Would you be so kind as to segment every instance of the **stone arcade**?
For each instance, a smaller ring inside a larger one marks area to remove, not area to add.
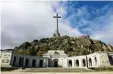
[[[49,50],[48,52],[41,57],[37,56],[21,55],[13,53],[12,56],[10,65],[11,64],[12,66],[21,67],[37,67],[35,68],[55,67],[70,68],[85,68],[90,67],[88,68],[95,67],[109,67],[113,66],[113,52],[97,52],[90,54],[86,55],[76,56],[69,57],[65,54],[63,50]]]

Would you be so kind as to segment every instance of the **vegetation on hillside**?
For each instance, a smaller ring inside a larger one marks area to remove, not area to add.
[[[64,36],[60,37],[46,38],[43,38],[39,40],[35,40],[32,42],[26,42],[21,45],[17,47],[15,47],[16,51],[16,53],[21,54],[30,55],[34,55],[41,56],[49,50],[64,50],[66,54],[67,53],[69,56],[78,55],[84,55],[90,53],[92,53],[98,51],[113,51],[113,47],[111,45],[107,45],[103,42],[99,40],[94,40],[86,36],[87,37],[81,36],[83,37],[75,37]]]

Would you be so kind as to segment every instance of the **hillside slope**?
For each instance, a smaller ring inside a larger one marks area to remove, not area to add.
[[[49,50],[64,50],[66,54],[67,53],[69,56],[78,55],[82,55],[95,52],[98,51],[113,51],[113,47],[110,45],[108,45],[103,42],[99,40],[94,40],[86,36],[86,37],[84,36],[80,37],[76,37],[62,36],[63,37],[51,38],[43,38],[39,40],[35,40],[32,42],[26,42],[21,45],[17,47],[15,47],[16,51],[16,53],[20,54],[31,55],[35,55],[40,56],[47,52]]]

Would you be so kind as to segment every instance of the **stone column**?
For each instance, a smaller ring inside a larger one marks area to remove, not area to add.
[[[68,67],[68,59],[66,59],[66,67]]]
[[[24,57],[23,64],[24,68],[25,67],[26,57]]]
[[[28,58],[29,59],[29,63],[28,66],[31,67],[32,67],[32,60],[34,59]]]
[[[95,67],[95,62],[94,57],[91,57],[92,61],[92,67]]]
[[[48,58],[45,58],[44,61],[44,67],[48,67]]]
[[[19,57],[17,55],[16,59],[16,63],[15,61],[17,67],[19,63]]]
[[[92,59],[92,67],[95,67],[95,61],[94,56],[90,59]]]
[[[48,60],[49,62],[48,58],[45,59],[47,60],[46,67],[48,67]]]
[[[43,67],[46,67],[47,63],[47,61],[45,57],[43,60]]]
[[[41,59],[37,58],[37,63],[36,64],[38,68],[39,66],[39,60]]]
[[[38,67],[37,62],[38,64],[38,59],[37,58],[33,58],[36,60],[35,64],[35,68],[37,68]]]
[[[14,56],[12,56],[11,59],[11,63],[9,63],[13,66],[14,66],[13,62],[14,60]],[[15,61],[15,63],[16,63],[16,62]]]
[[[79,60],[79,67],[83,67],[82,64],[82,59],[81,58],[77,60]]]
[[[72,59],[72,67],[74,67],[74,59]]]

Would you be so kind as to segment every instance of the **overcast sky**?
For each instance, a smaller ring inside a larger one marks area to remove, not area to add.
[[[98,39],[110,44],[113,45],[113,2],[71,2],[57,2],[59,1],[48,2],[42,1],[44,2],[34,1],[24,2],[16,1],[12,1],[10,2],[0,2],[0,10],[1,34],[1,47],[2,49],[9,48],[13,48],[20,45],[21,44],[26,41],[33,41],[34,39],[38,39],[48,37],[52,37],[56,29],[56,19],[53,18],[53,17],[57,12],[63,18],[59,19],[59,30],[61,35],[67,35],[75,37],[78,36],[85,35],[89,34],[93,39]]]

